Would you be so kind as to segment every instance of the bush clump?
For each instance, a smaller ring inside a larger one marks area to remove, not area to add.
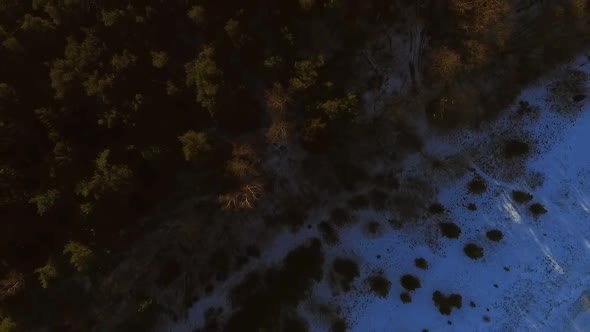
[[[467,207],[468,209],[468,210],[472,211],[476,211],[477,210],[477,206],[473,203],[469,203]]]
[[[586,98],[586,95],[584,94],[578,94],[573,97],[573,101],[576,102],[580,102]]]
[[[360,275],[358,264],[354,261],[350,259],[346,258],[336,258],[333,263],[332,267],[334,272],[340,280],[340,285],[342,289],[346,292],[350,291],[352,281]]]
[[[419,268],[424,270],[428,269],[428,262],[423,258],[416,258],[415,261],[415,266]]]
[[[400,294],[400,299],[402,303],[406,304],[411,302],[412,300],[412,298],[410,294],[406,292],[404,292]]]
[[[407,274],[403,276],[402,277],[400,281],[402,286],[402,287],[409,291],[413,291],[421,287],[421,285],[420,280],[416,277],[412,275]]]
[[[503,233],[499,230],[495,229],[487,232],[486,235],[488,238],[489,239],[493,241],[500,241],[503,237]]]
[[[318,225],[319,232],[326,243],[332,245],[336,244],[339,242],[339,238],[336,230],[332,225],[332,224],[326,221],[321,221]]]
[[[457,224],[450,222],[448,223],[439,223],[439,227],[443,235],[444,236],[448,238],[455,239],[459,238],[459,237],[461,233],[462,232],[460,228]]]
[[[530,149],[530,146],[526,143],[515,139],[511,139],[507,141],[506,140],[504,147],[504,154],[505,158],[512,158],[516,157],[523,156],[529,153]]]
[[[428,208],[429,213],[434,215],[437,214],[441,214],[445,212],[445,210],[444,206],[439,203],[432,203],[434,204],[430,205],[429,210]]]
[[[377,235],[380,231],[381,230],[381,226],[379,223],[375,221],[372,221],[368,223],[366,227],[367,227],[368,234],[369,233],[373,235]]]
[[[465,254],[470,258],[476,260],[483,257],[484,252],[482,247],[476,244],[472,243],[469,243],[465,245],[464,250]]]
[[[531,205],[530,204],[529,210],[535,217],[541,215],[546,214],[547,211],[543,205],[539,203],[535,203]]]
[[[528,193],[527,192],[514,190],[513,192],[512,190],[512,196],[513,200],[520,204],[524,204],[527,203],[533,199],[533,195],[532,195]]]
[[[346,321],[340,318],[338,318],[332,322],[330,332],[346,332],[347,326],[347,325]]]
[[[537,106],[531,105],[529,102],[520,100],[518,106],[517,112],[520,116],[529,115],[534,115],[538,113],[539,111],[539,107]]]
[[[378,297],[385,298],[389,293],[391,286],[391,282],[380,274],[377,274],[372,276],[368,278],[368,281],[371,292],[378,296]]]
[[[468,187],[468,189],[469,193],[474,194],[482,194],[487,191],[487,187],[485,182],[482,177],[477,176],[469,182]]]
[[[450,294],[447,298],[444,294],[437,290],[433,294],[432,298],[434,302],[436,307],[438,308],[440,313],[444,315],[450,315],[453,307],[460,309],[462,306],[462,296],[458,294]]]

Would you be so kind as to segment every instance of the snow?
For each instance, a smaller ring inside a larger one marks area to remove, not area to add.
[[[545,81],[522,92],[520,99],[542,107],[538,118],[526,120],[521,126],[514,123],[513,110],[508,110],[501,119],[476,131],[465,130],[453,136],[430,135],[423,155],[463,158],[472,171],[465,171],[460,178],[446,178],[429,172],[421,155],[406,160],[406,173],[430,176],[429,181],[438,186],[437,200],[447,209],[444,221],[454,221],[463,231],[457,240],[439,236],[436,216],[397,231],[386,223],[392,218],[391,211],[380,212],[367,209],[357,214],[358,222],[339,231],[340,243],[334,246],[324,246],[327,272],[334,257],[352,257],[360,264],[361,276],[355,280],[353,291],[333,296],[327,279],[316,285],[310,298],[316,301],[340,306],[351,331],[454,331],[590,331],[590,192],[590,103],[586,99],[581,111],[575,115],[558,114],[545,108]],[[535,143],[534,152],[525,162],[512,164],[515,176],[508,176],[491,151],[480,148],[494,137],[503,136],[507,133],[527,135]],[[198,302],[189,312],[187,320],[173,325],[170,331],[190,331],[203,323],[203,312],[212,303],[223,304],[228,287],[241,278],[242,274],[233,276],[225,287],[218,288],[210,297]],[[280,235],[258,264],[264,266],[279,262],[287,253],[305,240],[318,235],[315,227],[293,235],[287,232]],[[376,297],[368,291],[365,279],[380,269],[393,284],[387,298]],[[453,308],[451,315],[442,315],[434,305],[432,295],[437,289],[446,295],[456,293],[462,295],[462,308]],[[422,287],[411,292],[412,302],[404,305],[399,298],[402,289],[399,279],[405,274],[412,274],[420,279]],[[300,304],[300,313],[310,321],[310,331],[328,331],[326,321],[311,312],[309,303]],[[475,195],[467,192],[468,183],[477,175],[484,179],[487,185],[486,193]],[[484,257],[476,261],[466,256],[463,249],[466,243],[475,243],[484,248]],[[512,190],[522,190],[533,195],[533,200],[525,205],[512,201]],[[365,227],[368,221],[378,221],[384,231],[380,234],[368,237]],[[528,210],[530,204],[539,202],[547,209],[547,213],[536,217]],[[504,237],[495,243],[486,237],[486,232],[493,229],[501,230]],[[570,65],[589,73],[590,66],[581,57]],[[327,212],[323,210],[312,213],[308,223],[319,223]],[[425,257],[429,266],[427,270],[416,268],[414,258]],[[540,185],[528,175],[542,173],[545,180]],[[477,211],[467,210],[468,203],[475,203]]]

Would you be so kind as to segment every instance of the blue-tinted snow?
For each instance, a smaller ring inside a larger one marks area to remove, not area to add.
[[[429,136],[424,154],[413,156],[406,161],[406,170],[430,177],[424,166],[424,156],[449,157],[472,170],[458,173],[461,177],[434,175],[428,181],[438,187],[438,200],[447,210],[447,219],[458,224],[463,231],[459,239],[448,239],[439,236],[435,220],[426,220],[395,231],[386,222],[395,217],[389,212],[364,210],[357,213],[358,223],[340,230],[340,245],[325,248],[326,262],[325,271],[329,271],[332,258],[342,256],[356,258],[362,270],[352,292],[333,295],[327,278],[315,287],[310,303],[300,304],[300,313],[310,321],[312,331],[328,331],[329,320],[311,313],[312,303],[320,302],[342,307],[341,316],[348,321],[350,331],[366,332],[415,331],[523,331],[590,331],[590,193],[590,105],[587,98],[581,112],[569,115],[552,112],[545,107],[545,85],[541,83],[522,92],[520,99],[541,107],[540,117],[516,124],[509,109],[501,119],[476,131],[465,130],[453,136]],[[492,139],[511,134],[525,136],[535,142],[533,155],[520,165],[516,162],[507,166],[515,168],[507,171],[492,151],[485,150]],[[242,275],[234,275],[226,285],[218,288],[211,297],[200,301],[190,310],[186,321],[174,325],[172,331],[189,331],[203,323],[202,315],[209,303],[223,304],[226,292]],[[279,262],[288,252],[306,239],[317,235],[315,227],[310,230],[306,229],[295,236],[287,233],[280,235],[262,259],[262,265]],[[442,315],[433,304],[432,295],[435,290],[462,295],[463,305],[448,316]],[[393,285],[388,297],[381,299],[368,293],[365,279],[380,268]],[[419,277],[423,287],[411,292],[412,303],[402,304],[398,296],[403,291],[399,281],[401,276],[409,273]],[[472,195],[467,192],[467,184],[476,174],[487,182],[487,192],[481,195]],[[473,261],[463,253],[463,247],[469,241],[484,247],[484,257]],[[521,205],[512,201],[511,190],[523,190],[535,196],[531,203]],[[367,236],[364,227],[369,220],[380,222],[385,232],[378,236]],[[543,204],[548,213],[534,218],[527,207],[536,202]],[[498,243],[486,238],[486,230],[500,229],[505,236]],[[414,258],[424,257],[429,263],[428,271],[414,267]],[[328,212],[313,211],[309,223],[319,223]],[[570,65],[589,72],[590,66],[581,57]],[[535,172],[545,177],[540,186],[528,176]],[[477,211],[471,211],[466,208],[468,203],[476,203]],[[473,308],[468,304],[472,301],[477,305]]]

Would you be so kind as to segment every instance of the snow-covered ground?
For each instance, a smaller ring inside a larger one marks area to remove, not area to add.
[[[310,299],[342,308],[341,316],[347,320],[348,330],[362,332],[427,331],[590,331],[590,101],[584,99],[581,111],[567,114],[552,112],[546,106],[546,83],[525,90],[520,98],[540,107],[539,114],[515,120],[516,107],[506,111],[502,118],[475,131],[466,130],[451,137],[430,135],[423,153],[407,160],[408,172],[431,178],[432,183],[439,186],[437,200],[446,210],[444,214],[425,218],[421,223],[398,230],[389,226],[387,222],[393,218],[387,210],[379,212],[366,209],[357,213],[358,222],[339,230],[340,244],[324,247],[326,271],[330,271],[333,257],[350,257],[359,263],[360,275],[354,282],[352,291],[334,296],[330,290],[329,277],[316,285]],[[201,300],[190,310],[186,320],[172,326],[171,331],[189,331],[203,323],[203,313],[210,305],[227,306],[226,292],[244,275],[233,276],[209,297]],[[295,235],[288,233],[280,235],[262,258],[262,264],[278,263],[290,250],[318,233],[314,227],[304,229]],[[513,160],[506,162],[498,158],[493,141],[507,137],[526,137],[533,146],[531,155],[520,163]],[[469,169],[456,179],[446,179],[427,170],[423,155],[435,156],[441,159],[454,156],[464,161]],[[462,295],[461,309],[453,308],[451,315],[442,315],[433,303],[432,296],[437,289],[446,295],[454,293]],[[391,289],[384,299],[369,293],[366,279],[377,270],[382,270],[384,277],[391,281]],[[399,279],[407,273],[420,278],[421,287],[410,293],[412,300],[408,304],[401,303],[400,294],[404,292]],[[439,236],[437,223],[442,220],[455,222],[462,229],[459,238],[451,239]],[[309,318],[311,331],[327,331],[329,324],[309,312],[307,303],[302,303],[299,308],[302,315]],[[469,242],[483,247],[484,256],[477,260],[467,257],[462,249]],[[486,191],[481,194],[468,193],[468,182],[480,176],[486,184]],[[531,202],[521,204],[514,201],[511,193],[516,189],[533,195]],[[366,224],[370,221],[376,221],[382,225],[379,235],[367,236]],[[541,203],[548,213],[536,217],[528,210],[532,203]],[[573,62],[571,66],[590,73],[590,65],[584,57]],[[494,228],[504,234],[500,241],[491,241],[485,234]],[[306,224],[318,223],[326,211],[314,211]],[[426,259],[429,267],[425,270],[416,267],[414,260],[420,257]],[[466,208],[474,203],[476,210]]]

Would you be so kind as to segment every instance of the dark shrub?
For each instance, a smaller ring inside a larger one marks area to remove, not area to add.
[[[406,289],[406,290],[413,291],[421,287],[421,285],[420,280],[416,277],[412,275],[407,274],[403,276],[402,277],[400,281],[402,286],[402,287]]]
[[[473,203],[469,203],[471,204],[468,204],[467,208],[469,208],[467,209],[471,211],[475,211],[477,210],[477,206]]]
[[[438,290],[433,293],[432,298],[436,306],[439,310],[441,314],[446,315],[450,315],[453,307],[460,309],[462,305],[462,296],[458,294],[452,294],[447,297]]]
[[[371,234],[375,235],[379,233],[381,228],[379,223],[375,221],[372,221],[367,224],[367,231]]]
[[[347,328],[346,320],[345,322],[342,318],[338,318],[332,322],[330,331],[333,332],[346,332]]]
[[[482,257],[483,257],[483,248],[476,244],[472,243],[467,243],[469,244],[465,245],[464,250],[465,254],[470,258],[476,260]]]
[[[495,229],[487,232],[486,235],[488,238],[489,239],[493,241],[500,241],[503,237],[503,233],[499,230]]]
[[[368,279],[370,290],[376,295],[382,298],[386,298],[389,293],[391,286],[391,282],[380,274],[369,277]]]
[[[452,223],[439,223],[439,227],[444,237],[455,239],[460,237],[461,231],[460,227],[456,224],[451,222]]]
[[[530,194],[522,191],[518,191],[514,190],[516,191],[512,191],[512,196],[513,200],[520,204],[524,204],[527,203],[533,199],[533,196]]]
[[[532,115],[538,112],[539,108],[536,106],[531,106],[529,102],[525,101],[519,101],[518,111],[517,109],[518,114],[522,116],[525,115]]]
[[[469,182],[468,187],[468,191],[472,194],[481,194],[487,191],[487,187],[485,182],[482,178],[478,176]]]
[[[586,95],[582,94],[578,94],[573,97],[573,101],[575,102],[579,102],[585,99],[586,97]]]
[[[345,258],[336,258],[334,261],[332,266],[334,273],[336,273],[340,281],[340,284],[343,290],[347,292],[351,289],[351,284],[355,278],[357,278],[360,274],[359,268],[357,263],[351,259]]]
[[[415,261],[415,266],[419,268],[424,270],[428,269],[428,265],[427,261],[423,258],[416,258]]]
[[[445,208],[439,203],[433,203],[429,208],[428,210],[430,214],[441,214],[445,212]]]
[[[412,301],[411,295],[409,293],[405,292],[400,294],[400,299],[404,304],[409,303]]]
[[[396,219],[389,219],[388,222],[393,229],[398,230],[402,229],[403,225],[404,225],[403,221]]]
[[[547,211],[543,205],[539,203],[534,203],[529,207],[529,211],[535,216],[538,216],[546,213]]]
[[[529,153],[530,149],[529,145],[526,143],[515,139],[511,139],[511,140],[506,141],[504,147],[504,156],[507,158],[512,158],[516,157],[523,156]]]
[[[332,225],[332,224],[326,221],[323,221],[318,224],[318,228],[321,235],[324,240],[328,244],[333,245],[339,242],[339,238],[336,230]]]

